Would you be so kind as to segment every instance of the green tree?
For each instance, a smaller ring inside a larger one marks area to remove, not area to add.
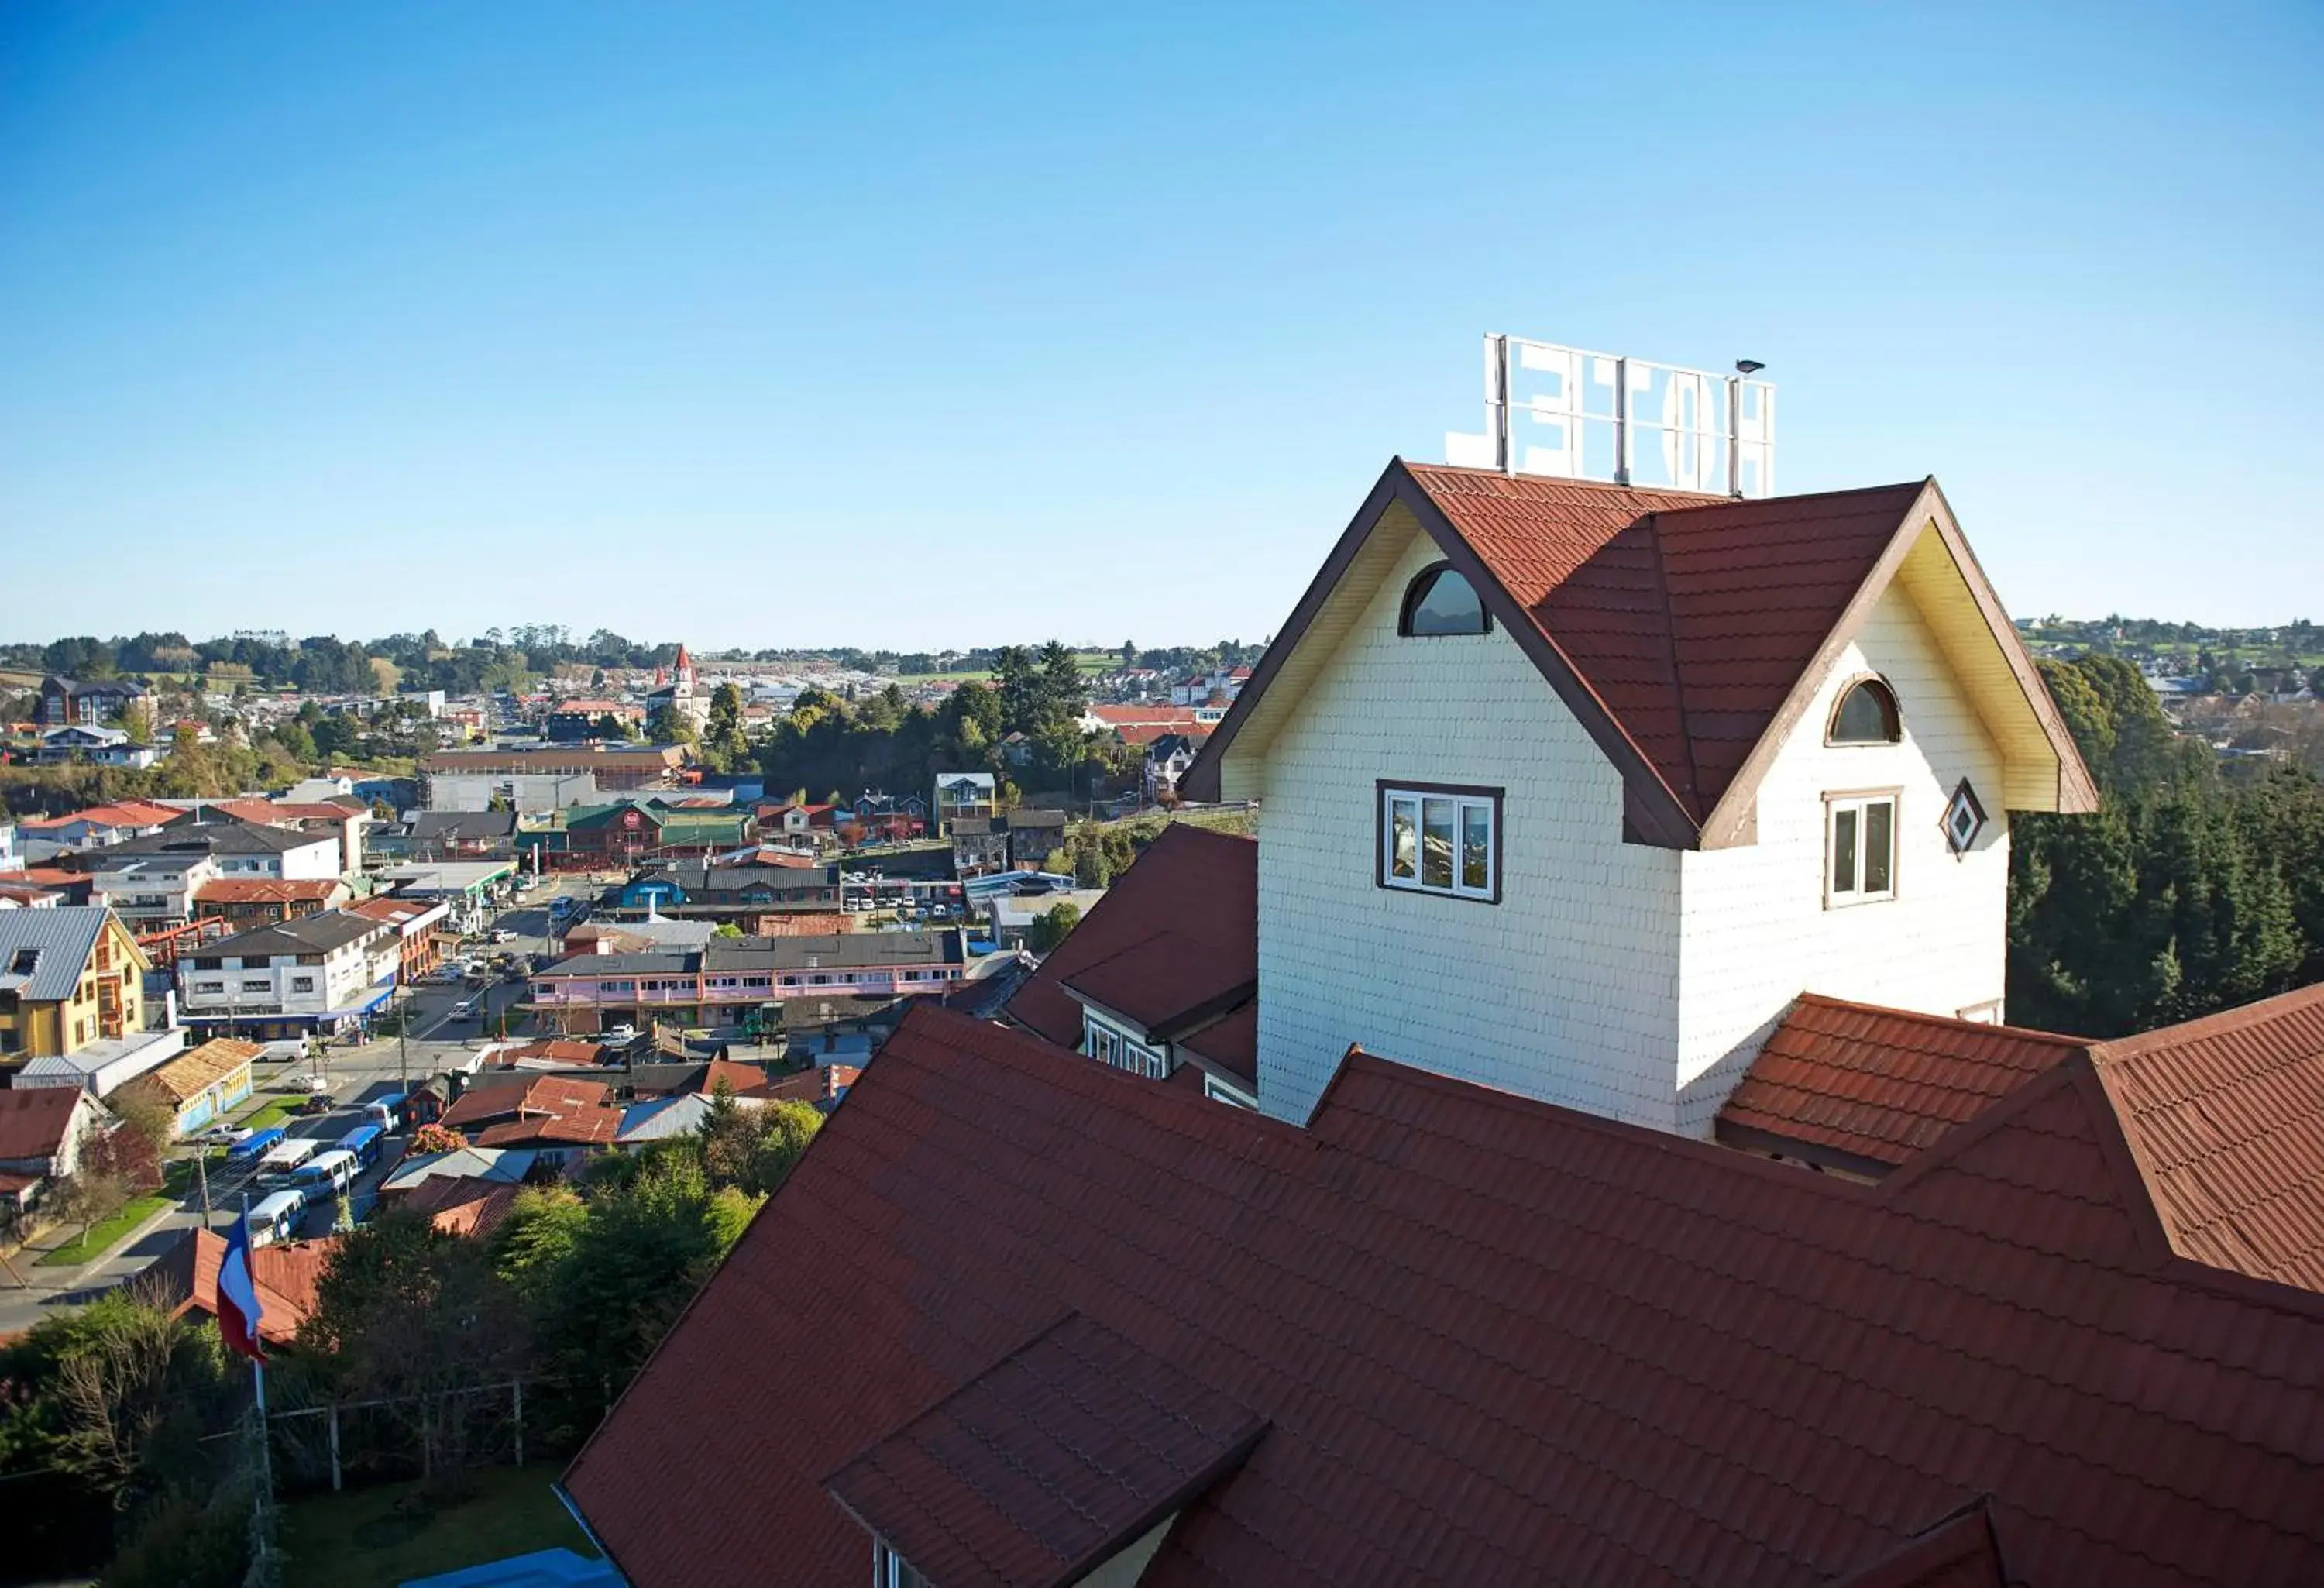
[[[730,771],[748,764],[751,751],[742,725],[742,696],[739,688],[731,682],[719,685],[713,694],[701,750],[706,763],[718,771]]]
[[[1069,900],[1061,902],[1035,917],[1028,928],[1027,946],[1034,953],[1046,956],[1063,944],[1078,924],[1082,915],[1079,908]]]
[[[300,1347],[322,1360],[326,1376],[343,1397],[375,1398],[411,1437],[420,1454],[422,1477],[433,1487],[454,1495],[464,1491],[469,1452],[466,1400],[470,1393],[504,1381],[528,1365],[524,1319],[514,1289],[494,1269],[485,1244],[438,1230],[426,1215],[392,1207],[341,1237],[318,1284],[316,1307],[300,1325]]]
[[[671,704],[654,708],[647,719],[646,736],[650,742],[659,744],[694,744],[698,736],[695,723],[689,715]]]

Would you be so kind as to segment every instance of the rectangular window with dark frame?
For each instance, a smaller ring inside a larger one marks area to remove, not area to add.
[[[1378,810],[1377,880],[1382,888],[1434,893],[1494,903],[1499,902],[1502,789],[1456,785],[1395,784],[1383,780],[1377,784]]]

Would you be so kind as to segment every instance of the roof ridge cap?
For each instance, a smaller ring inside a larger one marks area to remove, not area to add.
[[[1967,1031],[1999,1033],[2094,1053],[2100,1045],[2098,1039],[1998,1022],[1990,1022],[1840,998],[1804,989],[1794,1001],[1794,1005],[1812,1002],[1823,1007],[1932,1023]]]
[[[1661,509],[1645,514],[1637,522],[1645,526],[1655,585],[1655,610],[1662,616],[1661,638],[1681,726],[1681,739],[1684,748],[1687,780],[1687,805],[1698,822],[1703,818],[1701,771],[1683,670],[1679,664],[1674,615],[1660,528]]]
[[[2317,983],[2186,1020],[2120,1038],[2095,1040],[2092,1048],[2102,1065],[2135,1057],[2182,1042],[2200,1040],[2267,1022],[2295,1008],[2314,1004],[2324,1008],[2324,983]]]

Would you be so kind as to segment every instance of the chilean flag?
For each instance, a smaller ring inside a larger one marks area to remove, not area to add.
[[[261,1363],[267,1360],[259,1334],[262,1312],[251,1269],[246,1205],[230,1230],[217,1279],[217,1321],[226,1346]]]

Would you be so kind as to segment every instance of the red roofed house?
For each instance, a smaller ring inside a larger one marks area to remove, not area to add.
[[[1194,798],[1259,800],[1257,843],[1173,826],[1010,998],[1005,1029],[927,1006],[909,1014],[570,1468],[566,1489],[633,1588],[711,1588],[783,1578],[953,1587],[1477,1583],[1864,1588],[2314,1583],[2324,1567],[2324,986],[2126,1041],[2090,1043],[2000,1026],[2010,813],[2089,809],[2090,779],[1933,483],[1751,502],[1392,463],[1186,777]],[[730,1365],[773,1338],[817,1342],[816,1372],[734,1377]]]
[[[80,1149],[89,1132],[106,1129],[111,1118],[91,1092],[77,1086],[43,1086],[0,1088],[0,1201],[17,1213],[32,1205],[47,1182],[69,1177],[78,1168]]]
[[[253,1249],[248,1259],[261,1308],[260,1335],[268,1346],[293,1343],[300,1326],[316,1306],[318,1283],[337,1246],[334,1237],[314,1241],[272,1243]],[[177,1316],[194,1312],[215,1319],[217,1310],[217,1280],[226,1245],[224,1236],[206,1229],[189,1229],[139,1274],[137,1283],[157,1287]]]
[[[1406,1056],[1446,1073],[1666,1130],[1702,1136],[1766,1031],[1802,991],[1945,1016],[1997,1018],[2003,990],[2010,812],[2091,809],[2096,795],[2071,741],[1933,481],[1793,498],[1738,500],[1395,462],[1381,477],[1183,782],[1190,799],[1259,799],[1259,1102],[1279,1119],[1305,1119],[1351,1043]]]
[[[561,1162],[593,1147],[612,1147],[621,1127],[622,1110],[610,1104],[611,1088],[604,1083],[545,1076],[521,1084],[475,1085],[442,1113],[438,1122],[465,1134],[472,1145],[482,1148],[534,1148],[549,1162]]]
[[[289,879],[216,877],[198,884],[191,896],[194,919],[220,919],[235,929],[274,924],[332,909],[346,901],[349,893],[344,882],[335,878]]]

